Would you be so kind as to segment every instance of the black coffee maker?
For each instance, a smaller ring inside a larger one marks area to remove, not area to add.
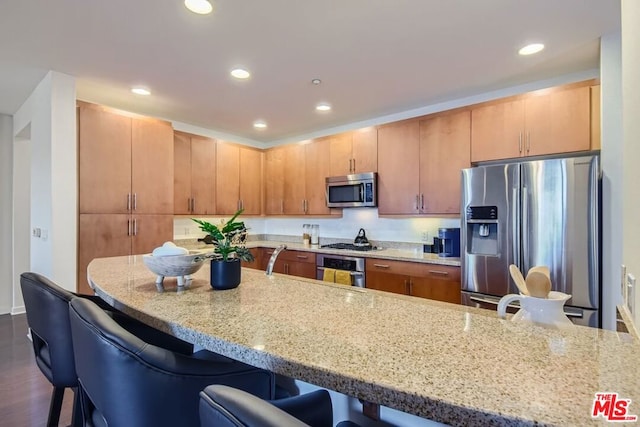
[[[438,233],[438,237],[434,237],[434,243],[432,252],[436,253],[441,257],[460,257],[460,228],[439,228]]]

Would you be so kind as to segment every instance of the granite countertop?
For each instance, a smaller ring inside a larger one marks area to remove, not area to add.
[[[262,271],[243,269],[243,281],[237,289],[214,292],[209,285],[209,268],[206,263],[194,276],[190,288],[177,292],[175,278],[165,278],[165,293],[156,292],[154,275],[144,266],[141,255],[98,259],[92,261],[87,269],[90,282],[98,295],[111,304],[152,325],[208,349],[247,363],[368,401],[452,425],[538,425],[581,426],[606,423],[603,418],[591,419],[592,403],[596,392],[617,392],[620,398],[631,399],[630,413],[640,415],[640,344],[628,334],[578,326],[565,330],[550,329],[532,324],[499,319],[493,312],[428,300],[280,275],[266,276]]]
[[[392,260],[416,262],[434,264],[454,266],[460,266],[460,258],[454,257],[446,258],[440,257],[436,254],[432,253],[424,253],[420,250],[410,250],[398,248],[386,248],[368,251],[339,250],[335,249],[308,246],[301,243],[271,240],[253,240],[246,243],[247,248],[263,247],[268,248],[275,248],[286,243],[288,250],[304,251],[318,253],[352,256],[356,256],[364,258],[378,258]],[[200,249],[204,250],[211,249],[211,245],[207,245],[194,239],[189,240],[176,240],[175,244],[191,249]]]

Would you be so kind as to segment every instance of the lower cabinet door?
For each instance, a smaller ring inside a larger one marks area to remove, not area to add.
[[[287,270],[286,274],[294,276],[307,278],[312,279],[316,279],[316,267],[315,263],[298,262],[286,261]]]
[[[156,248],[163,245],[165,242],[173,240],[173,215],[133,215],[131,219],[132,223],[132,235],[133,233],[131,254],[143,254],[150,253]]]
[[[437,278],[427,277],[412,277],[410,283],[409,289],[410,295],[425,298],[446,302],[460,304],[460,284],[454,281]]]
[[[87,266],[94,258],[129,255],[131,251],[131,217],[127,214],[79,214],[78,258],[77,293],[94,295],[88,283],[87,276]]]
[[[404,295],[408,294],[408,277],[404,275],[370,270],[366,270],[366,288],[390,292]]]

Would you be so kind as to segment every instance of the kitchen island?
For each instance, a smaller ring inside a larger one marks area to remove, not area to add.
[[[176,291],[176,279],[165,279],[165,293],[156,292],[155,277],[144,265],[140,256],[95,259],[89,264],[88,277],[95,292],[112,305],[149,324],[200,346],[244,362],[354,397],[451,425],[541,425],[580,426],[604,423],[604,418],[591,418],[594,395],[599,392],[617,392],[620,398],[631,399],[629,414],[640,414],[640,345],[628,335],[593,328],[577,327],[562,331],[499,319],[491,312],[469,307],[279,275],[267,276],[261,271],[242,269],[242,284],[235,290],[214,291],[210,288],[208,264],[195,274],[189,289]]]

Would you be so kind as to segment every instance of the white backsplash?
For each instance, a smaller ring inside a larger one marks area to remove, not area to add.
[[[242,217],[251,234],[295,236],[301,236],[303,224],[318,224],[321,243],[323,239],[354,239],[360,228],[364,228],[368,239],[374,242],[386,241],[391,242],[416,243],[432,243],[433,237],[437,235],[438,227],[460,227],[460,218],[379,218],[377,208],[352,208],[344,209],[342,218],[311,218],[293,217],[279,218],[275,217],[261,218]],[[174,239],[201,238],[203,234],[195,223],[188,218],[175,218],[174,223]],[[207,218],[214,223],[230,217]],[[426,232],[428,235],[427,240],[423,239]]]

